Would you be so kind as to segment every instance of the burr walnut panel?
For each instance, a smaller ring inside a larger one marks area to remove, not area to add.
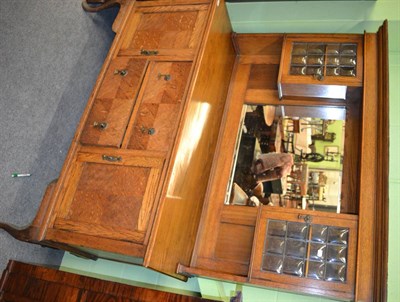
[[[138,112],[134,117],[134,121],[129,138],[128,148],[137,150],[168,151],[171,145],[179,119],[183,102],[182,101],[191,68],[191,62],[152,62],[145,80],[144,89],[140,94],[140,105],[138,105]]]
[[[120,147],[134,104],[137,94],[139,90],[147,63],[145,59],[123,58],[117,58],[111,62],[95,99],[89,115],[86,121],[80,140],[82,144]]]

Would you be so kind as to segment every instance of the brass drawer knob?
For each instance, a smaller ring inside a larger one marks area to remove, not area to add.
[[[143,126],[142,125],[140,129],[141,133],[150,135],[154,135],[156,131],[155,130],[154,128],[148,128]]]
[[[305,223],[309,224],[312,223],[312,216],[308,215],[304,215],[300,214],[298,215],[298,219],[303,219]]]
[[[97,122],[96,120],[93,124],[94,127],[99,129],[102,130],[106,129],[108,125],[108,123],[106,122]]]
[[[113,162],[120,162],[122,161],[122,157],[120,156],[116,156],[102,155],[102,159],[106,161]]]
[[[169,81],[171,79],[171,75],[169,74],[164,74],[158,73],[158,79],[159,79],[163,78],[165,81]]]
[[[145,55],[149,56],[156,55],[158,54],[158,50],[148,50],[142,49],[140,52],[141,55]]]
[[[315,74],[314,73],[313,78],[319,81],[323,81],[324,80],[324,76],[321,74],[317,74],[319,73]]]
[[[114,71],[114,75],[119,75],[125,77],[128,73],[129,72],[125,69],[120,70],[118,69],[117,69]]]

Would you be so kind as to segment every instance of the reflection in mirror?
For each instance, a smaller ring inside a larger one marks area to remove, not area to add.
[[[346,113],[344,107],[312,106],[280,106],[258,105],[244,105],[241,123],[238,136],[233,168],[228,187],[225,204],[238,205],[257,206],[261,203],[266,205],[326,211],[339,212],[340,208],[341,185],[342,179],[345,121]]]

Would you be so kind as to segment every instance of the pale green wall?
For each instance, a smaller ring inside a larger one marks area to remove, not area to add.
[[[346,1],[312,2],[308,1],[255,3],[227,4],[234,31],[241,33],[309,32],[314,33],[328,33],[332,32],[341,33],[352,33],[375,32],[386,18],[389,22],[389,41],[390,103],[390,168],[389,185],[390,189],[389,244],[388,302],[399,301],[400,293],[400,226],[399,222],[400,214],[400,162],[399,158],[400,150],[400,36],[400,0],[379,0],[375,2],[363,1]],[[257,289],[256,300],[245,300],[253,302],[258,301],[286,301],[279,298],[280,293],[262,292]],[[295,301],[288,297],[287,301]],[[295,299],[301,301],[301,296]]]

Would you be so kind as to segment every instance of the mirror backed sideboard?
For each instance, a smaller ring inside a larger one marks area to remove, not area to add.
[[[386,296],[388,212],[388,99],[387,22],[382,25],[377,33],[351,34],[233,34],[224,2],[211,0],[132,1],[127,0],[84,1],[83,6],[87,11],[96,11],[118,4],[121,9],[112,27],[116,35],[77,129],[59,178],[48,186],[33,224],[23,228],[0,222],[0,227],[19,240],[65,250],[90,259],[102,258],[142,265],[183,280],[197,276],[346,300],[367,301],[384,301]],[[274,160],[283,164],[274,166]]]

